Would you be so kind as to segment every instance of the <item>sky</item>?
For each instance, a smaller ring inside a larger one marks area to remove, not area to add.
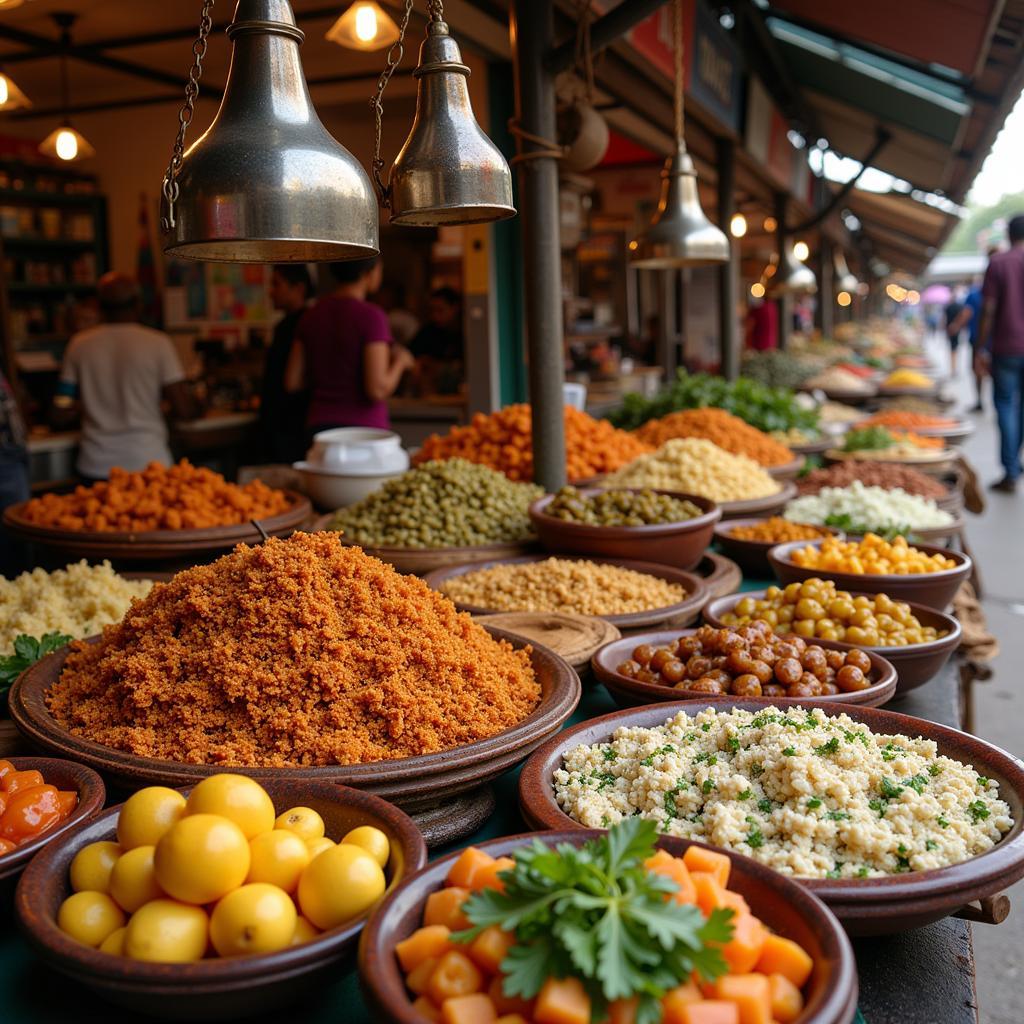
[[[1024,191],[1024,176],[1021,171],[1020,154],[1024,146],[1024,95],[1022,95],[1009,115],[968,195],[968,202],[973,205],[986,206],[994,204],[1005,194]]]

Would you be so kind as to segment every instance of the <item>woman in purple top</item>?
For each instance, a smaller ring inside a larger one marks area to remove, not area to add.
[[[387,315],[377,306],[365,300],[368,293],[378,290],[381,278],[380,258],[333,263],[328,266],[337,286],[334,292],[320,299],[300,320],[285,375],[285,387],[291,393],[309,388],[310,400],[307,423],[312,432],[343,426],[390,428],[387,400],[397,388],[403,373],[415,365],[409,350],[393,343]]]

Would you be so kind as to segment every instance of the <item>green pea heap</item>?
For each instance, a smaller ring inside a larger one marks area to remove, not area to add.
[[[435,548],[474,546],[528,540],[534,537],[527,511],[529,504],[543,493],[542,489],[531,484],[513,482],[504,475],[487,467],[458,458],[427,462],[388,482],[357,504],[338,511],[330,525],[330,529],[343,531],[347,539],[367,547]]]
[[[702,514],[702,510],[692,502],[662,494],[650,489],[636,490],[606,490],[589,497],[582,494],[573,486],[562,487],[545,509],[545,513],[558,519],[590,525],[613,527],[630,527],[681,522]]]

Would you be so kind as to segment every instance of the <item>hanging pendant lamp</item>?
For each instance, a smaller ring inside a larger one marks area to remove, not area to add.
[[[60,42],[61,46],[60,67],[61,100],[64,117],[60,126],[50,133],[38,147],[40,153],[47,156],[69,162],[95,155],[95,149],[80,132],[73,127],[68,116],[69,104],[69,87],[67,63],[67,52],[71,44],[71,28],[77,18],[74,14],[59,12],[52,16],[60,31]],[[4,76],[9,88],[13,84]],[[29,105],[26,98],[24,105]]]
[[[837,291],[845,291],[851,294],[856,294],[860,283],[857,278],[850,270],[841,249],[836,248],[834,255],[835,279],[835,287]]]
[[[4,72],[0,71],[0,112],[29,108],[33,105],[26,95],[10,77]]]
[[[162,220],[166,252],[175,256],[219,262],[294,262],[342,260],[374,256],[378,250],[378,216],[372,185],[361,164],[322,126],[310,99],[299,50],[303,38],[288,0],[238,0],[233,21],[226,31],[234,49],[220,109],[207,131],[184,152],[185,130],[191,120],[210,28],[213,0],[204,0],[202,19],[174,153],[164,179]]]
[[[667,160],[661,175],[662,183],[661,196],[658,207],[647,229],[629,244],[629,262],[640,269],[666,269],[724,263],[731,259],[731,245],[725,233],[708,220],[701,207],[694,164],[686,149],[684,129],[682,0],[674,0],[673,9],[675,57],[675,152]]]
[[[399,39],[399,29],[395,22],[383,8],[373,0],[356,0],[337,20],[325,34],[327,40],[341,46],[366,52],[382,49],[390,46]]]
[[[775,294],[796,296],[813,294],[817,292],[817,279],[812,269],[797,259],[793,254],[792,249],[787,248],[782,259],[781,266],[772,278],[772,290]]]
[[[417,104],[412,128],[392,167],[388,185],[381,178],[382,94],[401,56],[402,45],[412,9],[412,0],[407,0],[398,43],[392,48],[373,103],[376,115],[374,174],[382,205],[390,210],[390,223],[424,227],[492,222],[514,216],[511,170],[504,156],[479,126],[473,113],[468,90],[469,67],[462,62],[461,52],[445,21],[440,0],[428,0],[429,20],[414,76],[417,81]]]

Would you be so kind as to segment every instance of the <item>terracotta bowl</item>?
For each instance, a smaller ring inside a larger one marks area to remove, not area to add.
[[[644,611],[625,614],[612,614],[599,616],[622,630],[631,630],[663,624],[684,627],[695,620],[702,605],[707,599],[707,588],[699,576],[668,566],[649,562],[610,558],[589,558],[574,557],[568,560],[589,561],[599,564],[614,565],[659,578],[683,586],[686,595],[683,600],[674,604]],[[542,561],[551,556],[537,555],[488,563],[461,566],[429,573],[423,580],[430,586],[444,594],[444,584],[455,577],[493,566],[523,564]],[[458,609],[473,615],[486,615],[505,610],[466,605],[455,602]]]
[[[88,948],[65,935],[55,923],[60,904],[70,893],[68,871],[76,852],[93,842],[114,839],[120,807],[114,807],[50,847],[25,872],[16,891],[15,910],[30,944],[51,967],[130,1011],[173,1020],[210,1020],[249,1016],[297,1000],[315,983],[323,983],[338,973],[338,962],[353,949],[370,912],[307,943],[272,954],[209,960],[188,964],[157,964],[134,961]],[[386,869],[389,893],[426,863],[426,848],[421,835],[407,815],[383,800],[349,788],[319,783],[264,781],[278,814],[297,804],[311,807],[323,816],[328,837],[338,839],[357,825],[373,825],[386,833],[391,843],[391,859]]]
[[[647,704],[709,699],[706,693],[639,681],[617,672],[617,667],[630,658],[632,651],[641,644],[662,646],[681,637],[693,634],[696,630],[688,629],[647,633],[624,638],[606,645],[596,652],[591,661],[594,673],[620,707],[634,707]],[[876,707],[887,703],[897,690],[897,672],[888,659],[869,649],[868,655],[872,663],[870,675],[873,684],[861,691],[818,697],[816,701],[833,704],[852,704]],[[806,703],[807,698],[748,698],[763,705],[785,705]],[[812,641],[823,649],[846,650],[854,649],[850,645],[821,640]]]
[[[801,886],[743,855],[731,854],[730,889],[742,894],[752,909],[771,929],[803,945],[816,965],[805,989],[806,1005],[796,1024],[849,1024],[854,1018],[857,995],[856,967],[851,946],[835,918]],[[403,883],[384,900],[364,931],[359,948],[360,985],[377,1019],[388,1024],[422,1024],[423,1019],[415,1012],[394,953],[394,945],[411,934],[421,923],[426,898],[442,887],[446,875],[458,854],[454,852]],[[575,830],[509,836],[479,845],[494,857],[508,855],[537,838],[549,844],[568,843],[578,846],[602,834],[595,830]],[[704,845],[662,836],[658,845],[677,857],[690,845]]]
[[[753,516],[772,515],[783,509],[787,503],[797,496],[796,484],[791,481],[779,481],[782,485],[780,490],[775,494],[764,497],[733,501],[720,502],[719,507],[722,513],[722,520],[728,520]]]
[[[714,530],[715,542],[722,552],[736,562],[747,575],[756,578],[771,577],[772,569],[768,559],[768,552],[777,542],[739,539],[732,534],[734,528],[755,525],[768,517],[752,517],[743,519],[733,519],[717,524]],[[833,535],[842,539],[846,536],[842,531],[832,527],[821,527],[825,535]]]
[[[826,716],[845,714],[879,734],[919,735],[936,743],[939,753],[970,765],[998,783],[1001,798],[1008,802],[1015,825],[992,850],[962,863],[935,870],[864,879],[803,879],[799,882],[825,902],[852,935],[883,935],[914,929],[955,913],[966,904],[999,893],[1024,876],[1024,763],[999,748],[960,731],[889,710],[838,704],[822,704],[814,700],[802,702],[803,707],[821,707]],[[560,830],[581,827],[558,807],[552,786],[553,773],[561,766],[564,754],[579,745],[606,742],[619,727],[655,727],[685,710],[690,716],[710,706],[722,711],[741,709],[755,712],[764,708],[764,703],[727,699],[655,705],[620,711],[583,723],[552,738],[531,756],[520,777],[520,808],[530,827]]]
[[[772,466],[764,467],[775,480],[782,481],[791,481],[796,479],[806,463],[806,456],[800,452],[795,458],[786,463]]]
[[[532,503],[529,509],[530,518],[544,548],[549,552],[599,556],[615,559],[626,559],[663,564],[684,570],[692,570],[700,561],[711,540],[712,532],[721,515],[717,505],[708,498],[678,492],[658,491],[679,500],[687,500],[701,509],[701,514],[689,520],[673,523],[627,527],[599,526],[562,520],[548,514],[546,510],[555,496],[547,495]],[[581,490],[585,498],[601,493],[600,487]]]
[[[735,592],[742,582],[742,572],[739,566],[732,560],[716,552],[709,550],[695,568],[694,573],[702,579],[708,589],[709,598],[720,596]]]
[[[953,449],[947,448],[940,450],[924,450],[911,456],[899,457],[888,457],[883,453],[878,453],[861,450],[845,451],[838,448],[830,448],[823,455],[824,464],[831,464],[849,461],[870,461],[882,463],[886,462],[911,468],[930,474],[945,474],[951,470],[958,455]]]
[[[531,662],[541,686],[542,698],[534,712],[517,725],[497,735],[452,750],[379,762],[281,769],[233,766],[229,769],[264,781],[319,782],[347,785],[393,801],[410,814],[432,808],[478,789],[519,763],[546,738],[558,730],[573,712],[582,694],[578,676],[566,662],[541,645],[532,644]],[[175,786],[192,785],[204,777],[225,770],[225,766],[188,764],[137,756],[72,735],[55,721],[45,706],[45,692],[56,682],[68,652],[66,647],[33,665],[12,686],[9,705],[12,720],[23,735],[36,746],[65,754],[104,773],[129,791],[151,784]],[[527,645],[523,639],[501,630],[485,626],[489,633],[519,649]]]
[[[786,445],[795,453],[805,456],[819,455],[836,443],[834,437],[822,437],[817,440],[811,441],[801,444],[790,443]]]
[[[45,784],[51,784],[64,791],[75,790],[78,794],[78,803],[71,815],[62,823],[35,839],[19,846],[13,851],[0,857],[0,884],[14,879],[39,852],[53,840],[93,817],[102,809],[106,796],[105,788],[102,780],[96,772],[86,766],[62,759],[41,757],[14,756],[8,758],[18,771],[38,770],[42,775]]]
[[[898,697],[927,683],[937,675],[958,647],[962,637],[962,627],[955,617],[926,606],[908,602],[912,612],[924,626],[932,626],[939,630],[947,630],[947,635],[931,642],[898,647],[888,646],[859,647],[870,654],[880,655],[893,666],[898,677],[894,694]],[[765,590],[732,595],[710,601],[701,614],[705,622],[716,627],[726,626],[721,617],[730,612],[743,597],[764,598]],[[829,645],[841,649],[851,649],[858,646],[837,641]],[[857,592],[851,591],[852,596],[860,596]]]
[[[915,548],[928,554],[940,554],[957,562],[956,567],[936,572],[903,575],[889,574],[872,575],[825,571],[797,566],[789,559],[792,552],[806,546],[820,546],[822,541],[798,541],[773,547],[768,556],[773,572],[783,585],[793,582],[800,582],[815,577],[833,580],[838,589],[870,594],[885,593],[894,600],[918,604],[941,611],[948,608],[960,586],[971,573],[973,566],[971,558],[962,552],[925,544],[912,544]]]

